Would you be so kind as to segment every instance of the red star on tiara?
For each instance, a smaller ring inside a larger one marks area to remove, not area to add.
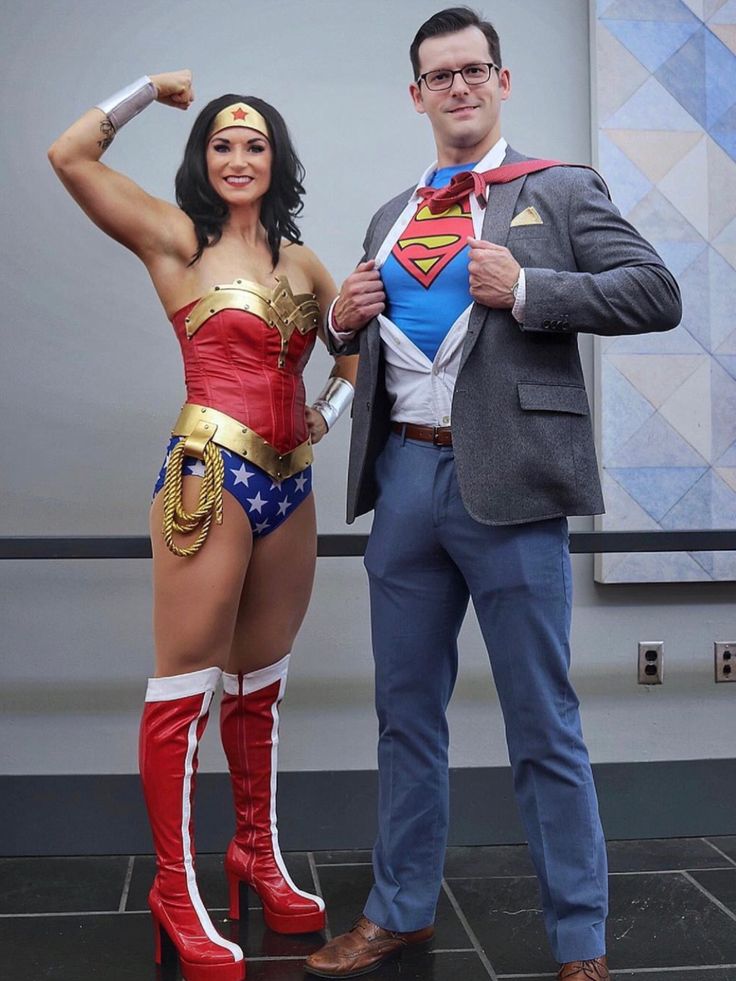
[[[239,107],[233,111],[232,110],[233,120],[245,120],[247,113],[241,108],[243,107]]]

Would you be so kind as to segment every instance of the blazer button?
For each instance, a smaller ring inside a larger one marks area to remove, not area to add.
[[[548,327],[550,326],[550,321],[551,320],[547,319],[543,321],[543,327],[547,328]]]

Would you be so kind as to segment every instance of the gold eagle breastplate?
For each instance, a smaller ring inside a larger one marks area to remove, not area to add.
[[[289,342],[295,330],[304,335],[317,328],[319,323],[319,308],[315,295],[310,293],[294,294],[286,277],[281,275],[274,287],[270,288],[248,280],[239,279],[230,284],[216,285],[196,303],[184,321],[187,338],[191,339],[207,320],[219,312],[230,309],[246,311],[258,317],[270,328],[277,330],[280,336],[279,367],[284,367]]]

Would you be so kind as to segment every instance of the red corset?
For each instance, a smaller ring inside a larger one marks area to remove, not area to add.
[[[172,319],[184,360],[187,401],[216,409],[234,418],[256,432],[280,452],[286,453],[307,439],[308,433],[305,417],[305,395],[302,373],[315,341],[319,310],[313,294],[294,295],[285,277],[280,277],[273,290],[245,280],[214,288],[198,301],[194,301],[175,313]]]

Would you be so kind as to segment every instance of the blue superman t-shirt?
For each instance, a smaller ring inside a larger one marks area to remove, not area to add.
[[[440,215],[432,215],[426,205],[421,203],[380,270],[387,299],[386,316],[432,361],[450,328],[460,315],[473,302],[469,291],[467,238],[474,235],[469,199],[451,207]],[[437,169],[429,181],[429,187],[440,188],[446,186],[457,173],[473,170],[474,163]]]

